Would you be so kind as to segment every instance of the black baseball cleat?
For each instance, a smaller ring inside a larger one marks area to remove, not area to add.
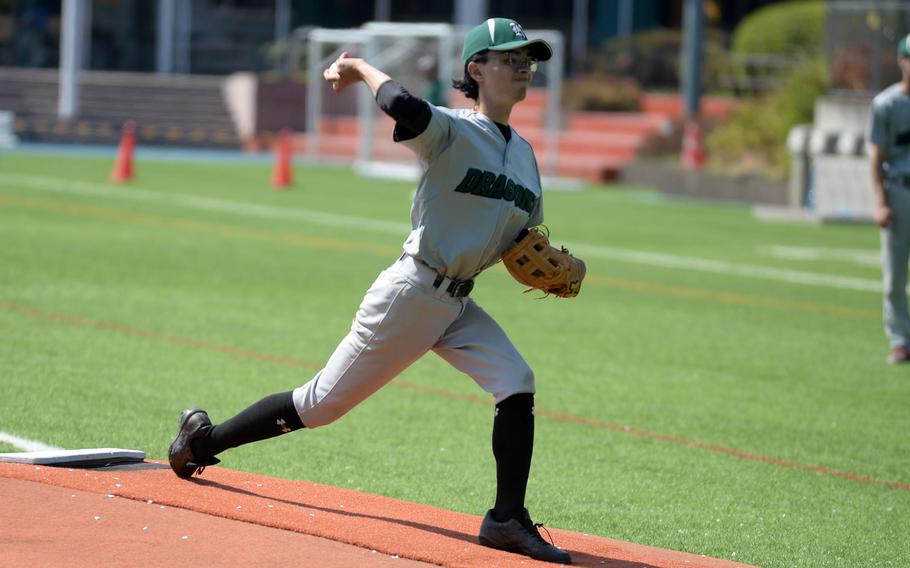
[[[168,452],[169,462],[171,467],[178,477],[188,479],[196,473],[201,474],[205,467],[220,463],[219,459],[211,457],[201,459],[192,455],[191,442],[205,435],[206,429],[213,426],[205,410],[194,408],[185,410],[181,413],[178,424],[178,431],[175,439],[171,444]]]
[[[492,515],[492,510],[487,512],[482,522],[479,535],[480,544],[489,547],[521,554],[537,560],[563,564],[571,564],[571,557],[569,553],[555,546],[543,539],[537,529],[544,525],[533,523],[527,510],[524,508],[522,520],[512,519],[505,522],[497,522]]]

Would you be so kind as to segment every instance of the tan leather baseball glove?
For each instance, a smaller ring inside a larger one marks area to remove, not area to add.
[[[558,249],[549,244],[548,234],[536,227],[522,230],[515,242],[502,256],[502,260],[509,272],[518,282],[535,289],[564,298],[577,296],[586,273],[585,263],[571,255],[564,247]]]

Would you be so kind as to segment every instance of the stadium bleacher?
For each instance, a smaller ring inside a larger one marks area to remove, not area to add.
[[[0,68],[0,82],[5,86],[0,92],[0,108],[11,110],[16,116],[14,127],[16,135],[24,141],[80,142],[87,143],[117,143],[124,122],[132,119],[138,125],[137,136],[139,141],[159,145],[173,145],[239,148],[240,143],[222,94],[223,76],[164,76],[142,73],[96,72],[85,71],[81,73],[79,114],[77,119],[68,122],[57,117],[58,71],[49,69]]]

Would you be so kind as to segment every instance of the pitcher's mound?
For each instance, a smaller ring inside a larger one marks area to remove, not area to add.
[[[0,499],[4,526],[15,531],[5,535],[4,557],[15,558],[14,565],[171,565],[177,559],[191,564],[227,566],[280,565],[289,562],[304,566],[418,566],[426,564],[466,568],[554,566],[476,544],[481,517],[303,481],[290,481],[216,467],[207,468],[203,476],[189,481],[176,478],[169,469],[90,470],[0,463]],[[548,529],[556,545],[571,552],[574,565],[602,568],[749,568],[742,564],[555,529]]]

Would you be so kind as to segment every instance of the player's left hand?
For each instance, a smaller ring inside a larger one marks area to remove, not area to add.
[[[352,84],[358,82],[361,78],[357,66],[361,60],[356,58],[351,58],[348,52],[342,52],[340,56],[323,72],[323,76],[326,81],[330,83],[335,91],[340,91]]]

